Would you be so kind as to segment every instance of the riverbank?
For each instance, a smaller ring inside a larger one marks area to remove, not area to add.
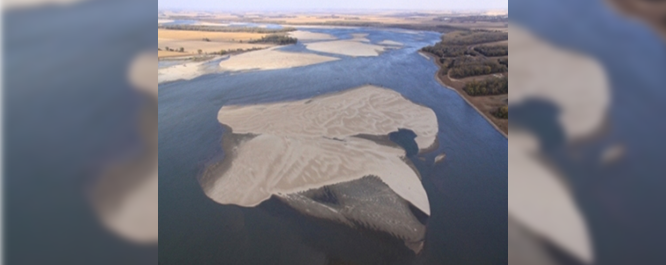
[[[450,78],[447,70],[447,74],[442,74],[443,65],[439,62],[437,57],[431,54],[419,51],[419,54],[427,58],[438,66],[439,70],[435,74],[435,79],[444,87],[455,91],[472,107],[478,112],[499,132],[505,137],[508,138],[508,119],[499,119],[491,113],[502,105],[500,104],[503,100],[505,105],[508,100],[508,95],[485,96],[475,97],[469,96],[463,89],[465,83],[460,80]],[[502,74],[508,76],[508,73]]]

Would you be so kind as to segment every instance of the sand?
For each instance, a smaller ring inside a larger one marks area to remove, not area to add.
[[[98,202],[97,210],[101,223],[109,229],[121,237],[136,243],[145,244],[151,244],[158,242],[158,183],[157,154],[151,164],[153,172],[145,172],[137,173],[123,168],[122,175],[116,171],[117,175],[105,176],[107,179],[100,183],[96,188],[101,189],[99,186],[114,186],[114,182],[120,182],[122,178],[129,176],[143,180],[127,187],[123,190],[118,190],[114,191],[115,195],[104,198],[106,204],[113,204],[113,207],[103,206],[99,206],[102,202]]]
[[[405,155],[405,149],[381,145],[369,140],[351,137],[343,141],[318,137],[291,137],[262,134],[236,147],[238,151],[229,170],[206,190],[207,195],[220,203],[253,207],[274,195],[284,195],[358,179],[365,176],[378,175],[392,190],[424,212],[429,214],[429,205],[426,194],[416,173],[400,158]]]
[[[539,39],[520,27],[511,25],[511,43],[512,76],[509,80],[511,89],[509,104],[517,105],[530,98],[537,98],[550,101],[557,105],[561,111],[559,119],[568,140],[576,140],[584,138],[597,132],[602,128],[609,108],[611,97],[610,89],[605,72],[601,64],[593,59],[583,55],[556,47]]]
[[[137,55],[130,66],[129,79],[134,88],[147,96],[138,113],[136,132],[142,148],[128,153],[111,161],[104,163],[101,175],[95,179],[87,193],[90,199],[92,208],[102,225],[119,237],[137,244],[146,245],[157,244],[158,240],[158,155],[157,90],[153,74],[155,67],[154,51],[147,51]],[[136,77],[135,74],[147,76]]]
[[[157,73],[154,71],[157,67],[157,60],[154,51],[146,51],[137,55],[132,61],[129,66],[128,74],[128,79],[133,86],[138,90],[157,98],[158,92],[158,85],[155,81]]]
[[[431,109],[412,103],[395,91],[372,86],[365,86],[359,88],[299,101],[243,106],[223,106],[218,114],[218,121],[231,128],[234,135],[250,134],[256,136],[245,140],[228,151],[232,158],[229,168],[219,175],[209,176],[202,183],[205,193],[216,202],[224,204],[234,204],[247,207],[255,206],[274,195],[284,195],[357,179],[371,175],[377,176],[397,194],[425,213],[430,214],[428,199],[417,172],[404,161],[405,150],[397,146],[388,145],[355,136],[360,134],[382,136],[402,128],[412,129],[417,135],[415,140],[419,148],[423,150],[435,144],[438,126],[435,114]]]
[[[179,65],[171,66],[166,68],[158,69],[158,74],[157,78],[159,83],[174,81],[179,80],[189,80],[213,71],[205,71],[202,65],[208,62],[206,60],[201,62],[195,62],[187,63]]]
[[[357,38],[350,40],[341,40],[335,41],[319,42],[309,43],[305,44],[307,49],[315,51],[336,54],[345,55],[355,57],[373,56],[377,56],[386,49],[384,46],[368,44],[366,40],[362,38]]]
[[[233,56],[230,59],[222,61],[219,65],[222,71],[234,71],[257,70],[267,70],[287,68],[298,67],[338,60],[338,58],[306,53],[285,52],[277,50],[278,46],[270,49],[249,52]]]
[[[208,26],[218,26],[227,27],[231,25],[232,24],[224,23],[220,23],[204,22],[199,22],[195,24],[197,25]]]
[[[208,38],[214,41],[231,41],[232,39],[235,41],[247,41],[253,39],[259,39],[267,34],[256,33],[240,32],[216,32],[198,31],[178,30],[158,29],[158,39],[185,40],[201,40],[204,38]]]
[[[403,44],[402,43],[390,40],[385,40],[380,42],[377,44],[388,46],[403,46]]]
[[[446,155],[444,154],[440,154],[436,156],[434,160],[434,163],[437,164],[441,162],[445,159]]]
[[[310,50],[328,53],[344,55],[355,57],[372,56],[377,56],[387,48],[383,46],[370,44],[370,41],[366,38],[368,34],[359,33],[355,34],[352,34],[352,40],[343,40],[319,42],[306,43],[306,48]]]
[[[195,31],[158,29],[158,48],[163,49],[157,53],[159,58],[191,55],[198,54],[198,50],[201,49],[203,53],[208,53],[239,49],[248,50],[254,48],[265,48],[275,46],[271,44],[252,44],[247,42],[251,39],[259,39],[267,34],[238,32],[213,32]],[[167,47],[174,49],[184,48],[184,53],[165,51]],[[204,37],[210,39],[210,41],[203,41]]]
[[[261,50],[243,53],[235,55],[220,56],[207,61],[197,62],[192,62],[159,69],[157,78],[159,83],[181,80],[189,80],[205,74],[229,71],[268,70],[298,67],[305,66],[337,60],[337,58],[306,53],[300,53],[284,52],[276,50],[279,47],[275,47],[264,50]],[[229,57],[229,59],[223,60],[215,68],[208,65],[204,66],[204,64],[210,64],[211,60],[221,59],[219,58]]]
[[[316,33],[307,31],[297,30],[299,31],[289,32],[289,36],[296,38],[300,41],[305,42],[309,41],[328,40],[334,40],[337,38],[336,37],[329,34],[320,33]]]
[[[589,232],[583,217],[570,192],[559,175],[541,161],[534,154],[538,153],[539,146],[535,137],[524,132],[512,130],[510,128],[510,143],[508,149],[509,170],[508,175],[508,212],[511,217],[534,233],[548,240],[587,264],[591,264],[593,258],[592,245]]]
[[[205,53],[219,52],[222,50],[228,51],[229,50],[235,50],[239,49],[248,50],[254,48],[265,48],[275,46],[270,44],[256,44],[233,42],[227,42],[213,41],[209,42],[201,40],[158,40],[158,47],[165,50],[165,47],[169,47],[173,49],[177,49],[183,47],[185,51],[184,53],[177,53],[181,56],[192,55],[198,54],[198,50],[201,49]],[[164,57],[169,57],[167,56],[161,56]]]
[[[415,140],[419,149],[424,150],[434,144],[438,130],[435,113],[431,109],[414,104],[395,91],[373,86],[366,86],[346,91],[342,93],[324,96],[306,100],[251,106],[226,106],[221,109],[218,115],[218,120],[222,123],[231,127],[236,134],[270,134],[284,136],[301,136],[305,137],[322,136],[341,139],[360,134],[375,135],[386,135],[401,128],[406,128],[415,132],[417,136]]]
[[[595,135],[603,128],[610,101],[610,93],[605,73],[600,64],[591,58],[552,45],[536,37],[526,30],[516,25],[510,25],[511,42],[512,76],[509,80],[511,89],[508,100],[511,107],[532,98],[550,101],[559,108],[559,121],[569,143]],[[587,264],[593,263],[594,255],[588,227],[571,193],[559,173],[539,158],[540,148],[536,136],[529,132],[509,128],[510,135],[508,152],[509,170],[509,197],[508,210],[510,216],[536,234],[551,242]]]

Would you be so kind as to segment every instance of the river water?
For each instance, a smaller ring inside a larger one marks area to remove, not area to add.
[[[478,113],[453,91],[441,86],[435,79],[436,65],[416,52],[420,47],[437,43],[439,33],[365,28],[307,28],[308,31],[332,34],[341,39],[350,39],[352,33],[366,33],[373,44],[387,39],[403,43],[403,48],[389,50],[376,57],[356,57],[338,56],[341,60],[291,69],[210,74],[191,80],[159,84],[159,259],[161,264],[340,264],[455,264],[503,264],[507,262],[507,139],[498,132]],[[379,233],[354,230],[342,225],[301,215],[273,198],[253,208],[217,204],[205,196],[196,179],[209,162],[224,155],[220,145],[222,135],[226,133],[216,119],[217,113],[222,106],[232,104],[251,104],[302,99],[361,86],[368,84],[377,85],[397,91],[413,102],[432,108],[436,114],[439,126],[438,149],[426,155],[426,161],[412,159],[419,171],[430,202],[431,216],[428,221],[424,249],[417,256],[400,241]],[[282,48],[286,51],[310,52],[300,43]],[[434,157],[443,151],[447,156],[443,162],[433,166]]]
[[[530,1],[519,0],[511,2],[512,22],[523,26],[539,37],[559,47],[571,50],[592,58],[601,64],[609,79],[611,100],[606,131],[603,135],[577,145],[563,141],[550,132],[542,130],[545,126],[554,125],[557,131],[562,129],[555,116],[546,112],[538,113],[547,103],[557,111],[560,106],[553,106],[553,101],[512,110],[512,124],[522,124],[533,132],[545,148],[542,155],[551,161],[571,185],[572,191],[590,229],[596,264],[665,264],[666,260],[662,242],[666,232],[663,228],[666,218],[663,203],[666,197],[663,191],[666,186],[664,159],[666,125],[663,121],[663,114],[666,110],[666,46],[664,39],[646,25],[620,14],[605,1],[548,0]],[[620,161],[610,166],[599,165],[604,151],[615,145],[621,145],[626,150]],[[523,113],[531,113],[540,123],[519,120]],[[576,155],[572,154],[571,149],[576,149]]]

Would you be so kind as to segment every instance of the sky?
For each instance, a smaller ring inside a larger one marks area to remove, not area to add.
[[[266,10],[306,10],[329,9],[349,9],[366,10],[370,9],[393,10],[401,9],[410,10],[471,10],[508,9],[508,0],[285,0],[282,1],[270,0],[163,0],[158,0],[158,9],[177,9],[218,10],[240,11],[241,10],[255,11]]]

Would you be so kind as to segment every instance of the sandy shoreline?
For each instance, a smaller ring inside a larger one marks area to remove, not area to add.
[[[270,70],[299,67],[339,60],[338,58],[308,53],[285,52],[277,50],[282,47],[280,46],[267,49],[215,57],[211,59],[197,62],[191,61],[181,64],[158,69],[158,84],[161,83],[179,80],[190,80],[205,74],[218,73],[228,71],[233,72],[240,71],[263,70]],[[196,56],[186,55],[177,57],[165,58],[159,58],[162,60],[190,60]],[[216,60],[223,59],[228,56],[227,60],[222,60],[215,65],[210,65]]]
[[[218,121],[238,136],[247,135],[233,144],[224,144],[230,158],[225,158],[226,166],[208,171],[201,182],[206,194],[219,203],[252,207],[275,195],[289,194],[354,180],[367,176],[377,176],[397,194],[426,214],[430,213],[428,199],[417,172],[411,166],[404,162],[405,150],[396,145],[380,144],[366,137],[361,138],[356,136],[361,134],[383,136],[400,128],[408,128],[416,133],[416,143],[421,150],[434,145],[438,128],[436,116],[431,109],[412,103],[395,91],[371,86],[365,86],[338,93],[297,101],[245,106],[224,106],[218,114]]]
[[[205,74],[217,72],[213,70],[205,70],[204,64],[208,63],[213,60],[220,59],[224,57],[216,57],[210,60],[198,62],[190,62],[172,66],[160,69],[158,69],[158,84],[166,82],[181,80],[190,80]]]

